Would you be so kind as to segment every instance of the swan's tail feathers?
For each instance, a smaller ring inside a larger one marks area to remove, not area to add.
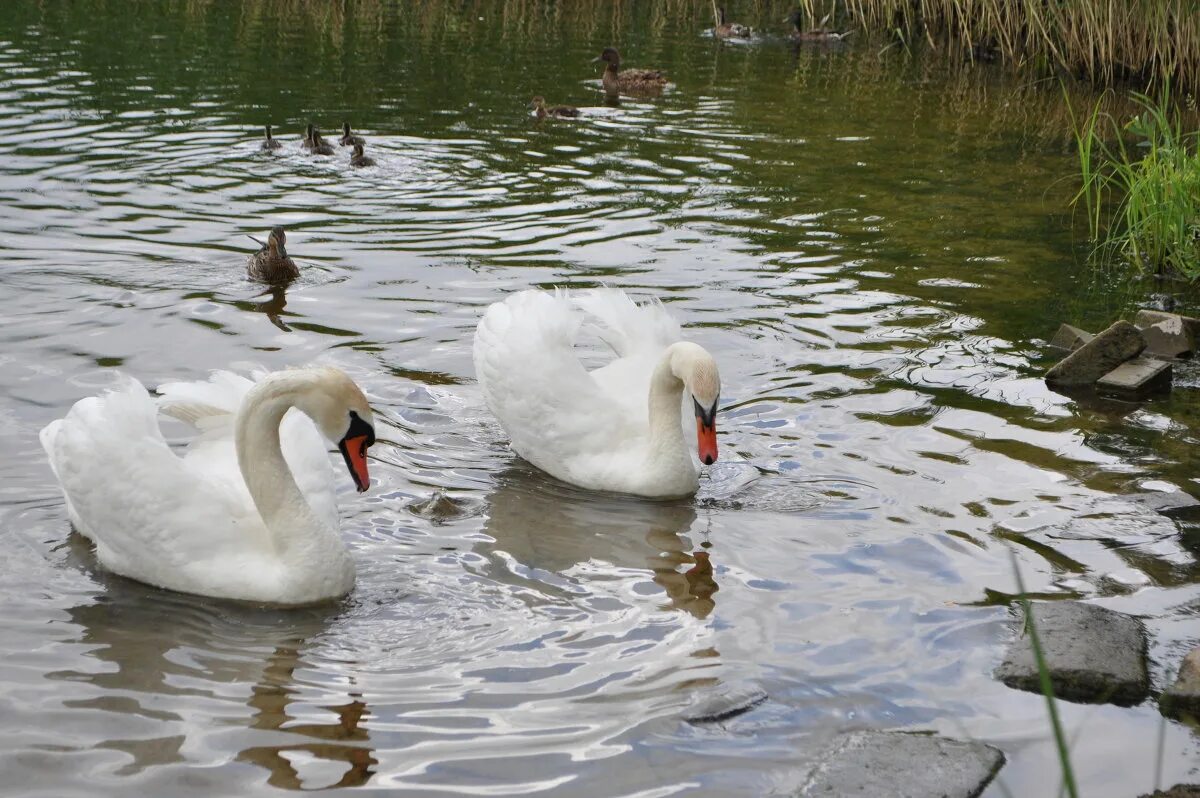
[[[230,371],[214,371],[207,382],[174,382],[161,384],[157,390],[159,412],[190,424],[202,430],[216,423],[220,424],[235,416],[245,395],[254,385],[253,381]]]
[[[620,289],[602,288],[573,293],[570,298],[574,304],[595,320],[587,326],[621,357],[627,357],[643,349],[660,350],[680,340],[681,336],[679,324],[656,298],[639,306]]]
[[[57,479],[58,471],[55,459],[55,450],[54,446],[55,440],[62,426],[62,419],[56,419],[48,424],[39,431],[39,439],[44,450],[49,460],[50,466]]]

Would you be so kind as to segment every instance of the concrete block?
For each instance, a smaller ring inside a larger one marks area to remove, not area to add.
[[[1057,697],[1075,702],[1129,705],[1140,703],[1147,696],[1150,685],[1146,662],[1146,634],[1142,623],[1136,618],[1095,605],[1073,601],[1034,602],[1030,605],[1054,692]],[[1016,624],[1016,635],[995,675],[1009,687],[1041,693],[1039,673],[1024,618]]]
[[[796,796],[843,798],[847,796],[888,796],[892,798],[974,798],[980,794],[1004,764],[1004,756],[998,749],[977,741],[961,741],[938,736],[898,732],[865,731],[841,735],[823,756]]]
[[[1143,356],[1128,361],[1117,367],[1097,381],[1096,387],[1099,392],[1124,398],[1139,399],[1155,394],[1170,393],[1173,373],[1170,362],[1149,357]]]
[[[1074,326],[1063,323],[1049,343],[1050,347],[1071,352],[1093,339],[1094,335]]]
[[[1089,386],[1124,362],[1139,355],[1145,347],[1145,342],[1139,330],[1131,323],[1121,319],[1085,343],[1048,371],[1044,379],[1052,387],[1074,387]]]
[[[1195,348],[1193,335],[1185,325],[1183,318],[1176,314],[1144,309],[1139,311],[1134,320],[1134,325],[1140,329],[1147,344],[1145,353],[1159,357],[1172,358],[1190,356]]]

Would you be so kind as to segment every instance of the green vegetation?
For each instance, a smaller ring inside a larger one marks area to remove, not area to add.
[[[1092,240],[1099,242],[1097,256],[1102,264],[1119,259],[1135,266],[1141,273],[1197,279],[1200,275],[1200,133],[1186,132],[1170,99],[1169,88],[1164,86],[1157,98],[1135,93],[1140,112],[1124,125],[1095,106],[1089,116],[1074,126],[1083,185],[1072,204],[1085,206]],[[1107,145],[1106,137],[1116,143]]]
[[[1200,74],[1200,18],[1194,0],[1076,0],[1053,3],[1004,0],[843,0],[846,13],[857,24],[870,30],[886,30],[906,42],[926,41],[931,45],[944,41],[969,53],[992,52],[1017,65],[1062,70],[1101,82],[1130,77],[1153,82],[1170,81],[1189,89]],[[803,0],[802,4],[817,20],[825,13],[829,0]]]

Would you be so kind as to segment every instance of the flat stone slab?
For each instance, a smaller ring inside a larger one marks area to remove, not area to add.
[[[938,736],[898,732],[863,731],[846,734],[836,739],[795,796],[836,796],[887,796],[891,798],[974,798],[981,793],[1006,761],[998,749],[980,742],[955,740]]]
[[[1121,364],[1139,355],[1145,347],[1145,341],[1140,331],[1130,322],[1120,320],[1091,339],[1050,369],[1045,376],[1046,383],[1053,387],[1075,387],[1090,386]]]
[[[1164,715],[1179,718],[1190,716],[1195,719],[1200,719],[1200,648],[1196,648],[1187,654],[1182,661],[1176,681],[1159,697],[1160,709]]]
[[[1097,381],[1096,385],[1097,391],[1126,398],[1140,398],[1154,394],[1169,393],[1171,389],[1172,377],[1172,368],[1169,362],[1151,357],[1140,356],[1123,363]]]
[[[1074,601],[1031,602],[1031,609],[1055,696],[1069,701],[1087,703],[1109,703],[1124,706],[1140,703],[1148,694],[1150,685],[1146,662],[1147,641],[1144,626],[1137,618],[1092,604]],[[994,675],[1011,688],[1040,693],[1041,687],[1038,669],[1023,616],[1018,608],[1017,634]]]
[[[1093,339],[1094,335],[1074,326],[1063,323],[1051,340],[1049,346],[1060,350],[1073,351]]]
[[[1180,315],[1172,313],[1144,309],[1139,311],[1134,320],[1134,325],[1140,329],[1147,344],[1145,352],[1158,357],[1173,358],[1188,356],[1194,351],[1193,335]]]

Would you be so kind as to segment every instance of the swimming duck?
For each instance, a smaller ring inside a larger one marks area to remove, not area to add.
[[[283,227],[277,226],[271,230],[267,241],[260,250],[249,257],[248,264],[248,276],[252,279],[270,283],[283,283],[299,278],[299,269],[293,260],[288,256],[285,245],[286,237]]]
[[[475,370],[485,401],[508,435],[513,450],[536,467],[561,480],[586,489],[664,498],[692,495],[698,489],[698,463],[712,465],[718,458],[716,426],[720,389],[719,371],[711,354],[695,343],[682,339],[679,324],[658,301],[637,305],[622,290],[610,289],[550,293],[535,289],[518,292],[490,306],[477,326],[473,348]],[[614,360],[588,372],[574,344],[584,330],[593,331],[615,351]],[[684,405],[695,420],[683,416]],[[686,443],[692,433],[695,449]]]
[[[821,21],[817,28],[805,30],[802,26],[805,14],[798,8],[783,20],[792,24],[794,29],[788,37],[795,42],[839,42],[852,35],[853,31],[837,32],[825,27],[831,16],[827,14]]]
[[[365,138],[352,134],[349,122],[344,122],[342,128],[343,134],[339,140],[339,145],[343,146],[358,145],[365,145]]]
[[[307,151],[313,154],[328,155],[333,155],[333,147],[324,140],[319,132],[314,125],[310,124],[306,128],[306,136],[301,146]]]
[[[328,442],[338,448],[358,492],[369,487],[367,450],[376,440],[372,412],[360,388],[343,371],[327,366],[273,372],[251,378],[219,370],[207,381],[160,384],[157,401],[135,378],[127,377],[106,394],[79,400],[64,417],[43,428],[40,438],[65,498],[66,513],[77,532],[95,543],[97,560],[112,572],[161,588],[214,597],[283,604],[304,604],[341,597],[355,582],[355,564],[340,536],[334,475],[328,456]],[[167,444],[158,422],[163,414],[190,423],[198,431],[182,458]]]
[[[722,6],[715,7],[717,24],[714,29],[715,36],[719,38],[749,38],[752,34],[752,30],[747,26],[727,21],[725,8]]]
[[[605,62],[607,65],[603,74],[602,82],[605,92],[611,95],[622,93],[637,94],[653,93],[661,91],[668,81],[660,70],[638,69],[620,70],[620,57],[616,48],[608,47],[593,62]]]
[[[272,135],[272,126],[268,124],[265,127],[265,138],[261,145],[261,149],[265,151],[271,151],[279,148],[283,145],[279,141],[275,140]]]
[[[536,96],[531,100],[530,107],[535,109],[536,117],[540,120],[548,117],[559,118],[573,118],[579,116],[579,111],[576,107],[564,105],[550,106],[546,106],[543,96]]]
[[[355,167],[367,167],[375,165],[375,160],[364,154],[364,146],[361,142],[356,144],[355,142],[350,160],[351,165]]]

